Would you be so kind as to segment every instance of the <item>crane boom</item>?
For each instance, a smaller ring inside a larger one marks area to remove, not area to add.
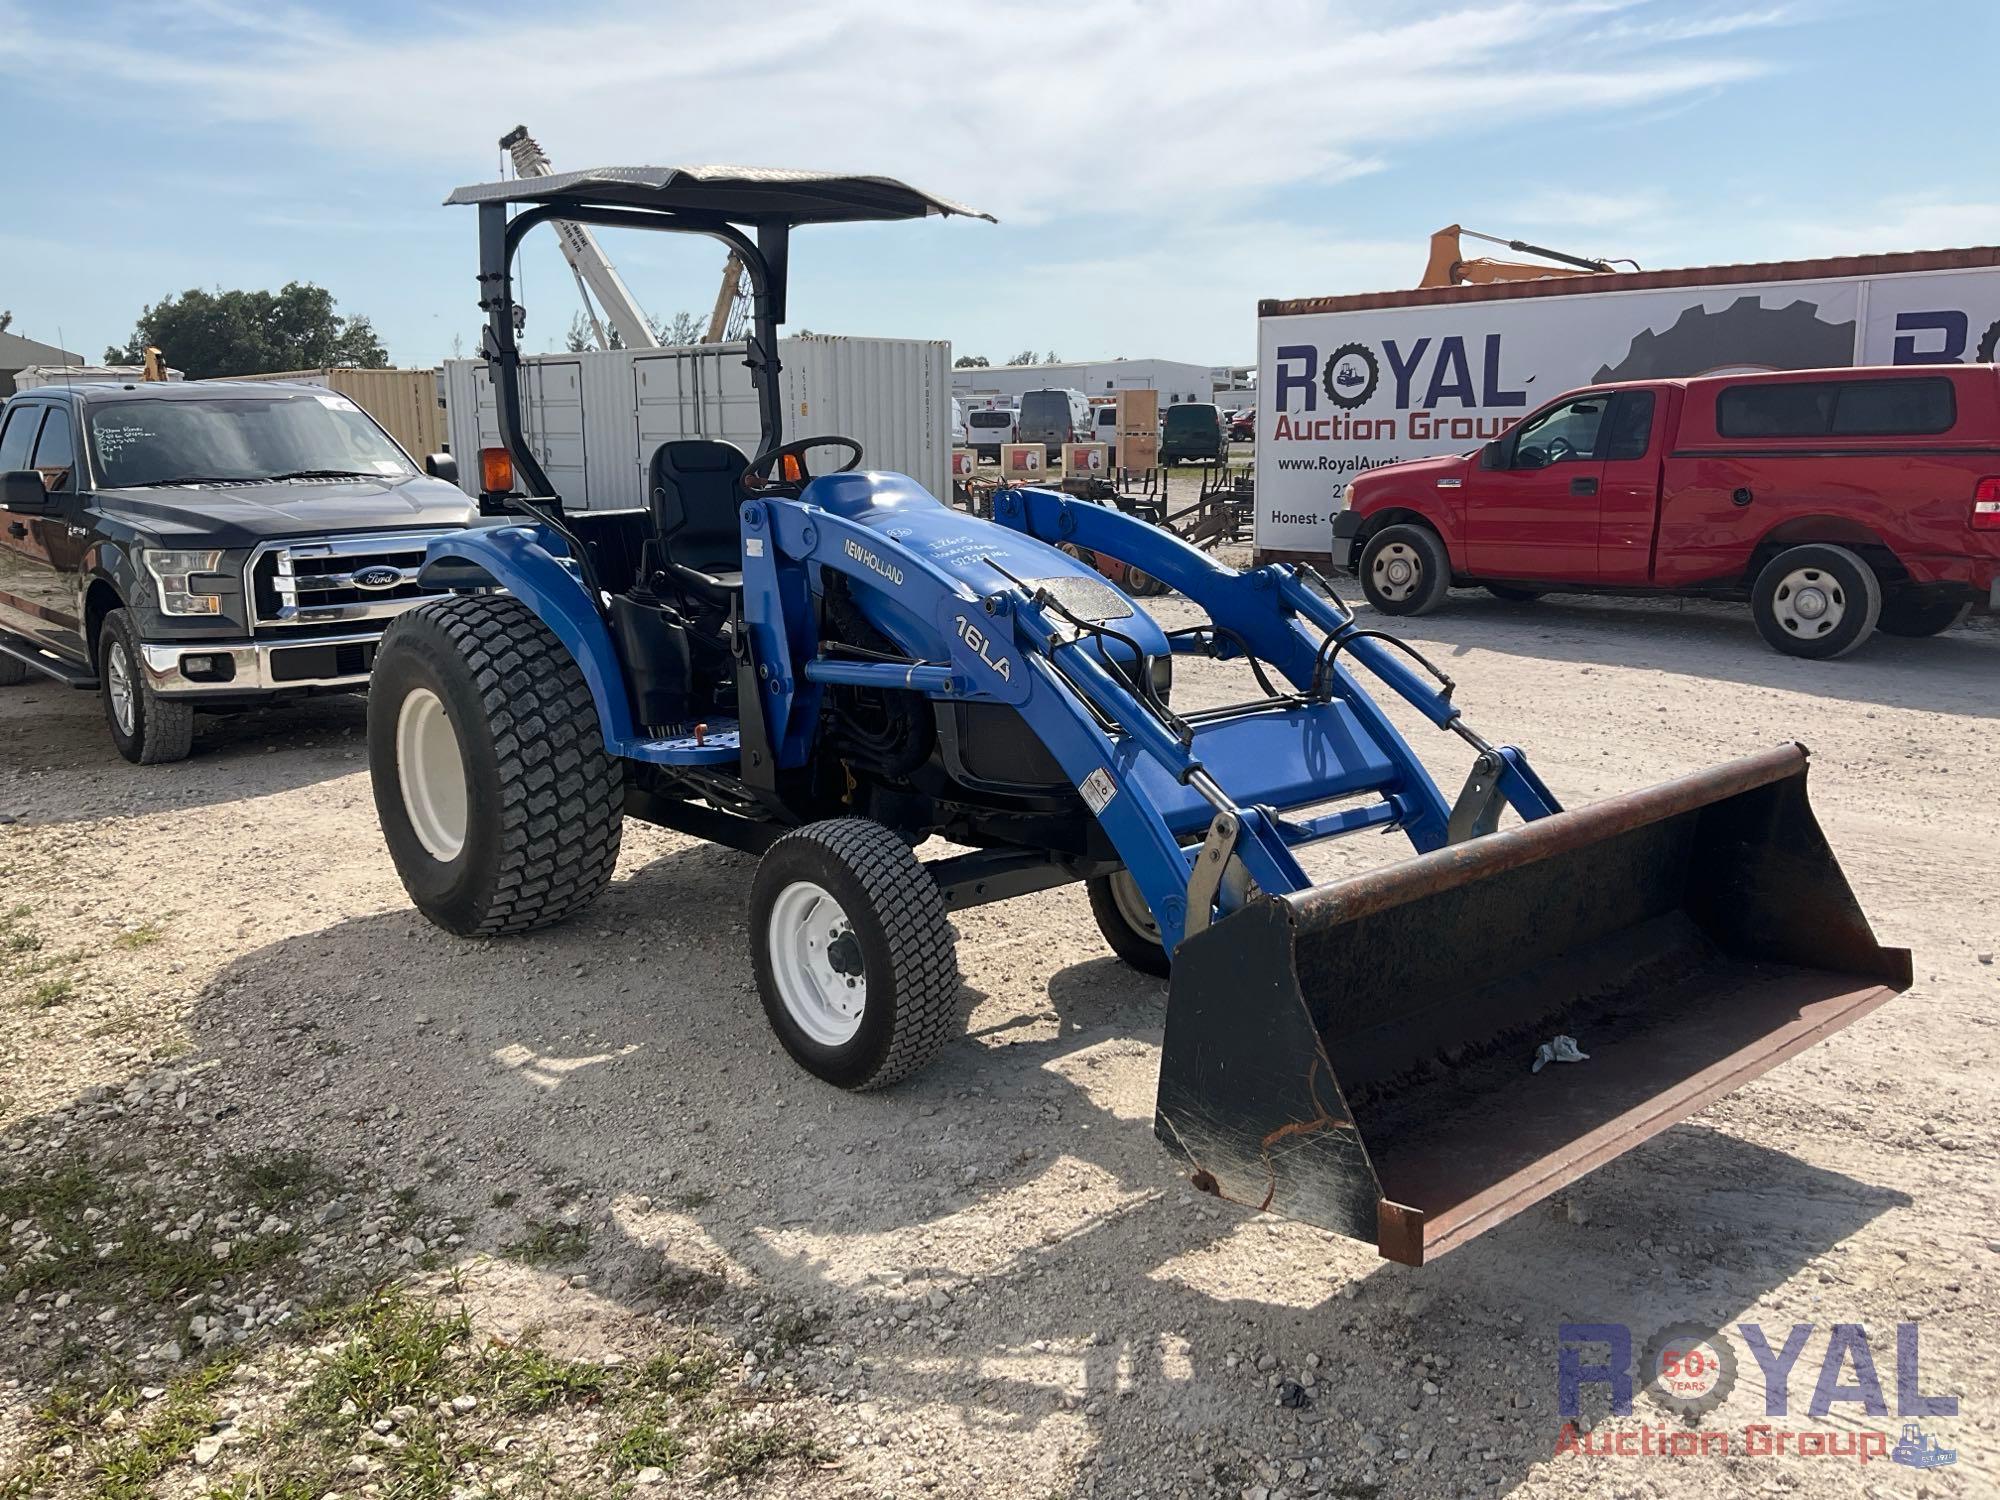
[[[1509,240],[1469,230],[1453,224],[1431,235],[1429,259],[1419,288],[1427,288],[1597,274],[1615,273],[1616,263],[1601,259],[1577,256],[1518,240]],[[1481,240],[1562,263],[1558,265],[1541,265],[1484,258],[1464,259],[1460,236]],[[1623,261],[1636,269],[1636,262]]]
[[[586,308],[601,345],[607,348],[613,346],[588,299],[594,296],[613,337],[627,349],[651,349],[660,347],[643,312],[587,226],[567,221],[556,221],[561,250],[578,279],[580,290],[587,287]],[[510,153],[518,176],[525,178],[553,175],[547,155],[523,126],[518,126],[500,139],[499,145]]]

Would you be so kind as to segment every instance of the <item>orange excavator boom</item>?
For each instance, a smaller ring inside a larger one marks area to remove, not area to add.
[[[1434,233],[1430,239],[1429,257],[1419,288],[1428,288],[1610,273],[1616,271],[1614,262],[1575,256],[1518,240],[1505,240],[1453,224]],[[1536,255],[1561,264],[1543,265],[1486,258],[1466,259],[1463,255],[1462,236],[1498,244],[1517,252]],[[1638,269],[1636,262],[1622,262]]]

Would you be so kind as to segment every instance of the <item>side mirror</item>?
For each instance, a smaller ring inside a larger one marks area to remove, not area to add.
[[[432,453],[425,458],[425,469],[427,474],[450,483],[457,484],[459,477],[458,467],[455,457],[448,453]]]
[[[0,508],[19,514],[39,515],[49,513],[53,507],[41,473],[34,468],[0,473]]]
[[[1504,468],[1503,440],[1497,439],[1484,444],[1480,452],[1480,467],[1487,470]]]

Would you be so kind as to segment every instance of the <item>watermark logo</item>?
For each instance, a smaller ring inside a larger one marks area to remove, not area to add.
[[[1745,1321],[1729,1332],[1692,1323],[1670,1323],[1639,1344],[1628,1325],[1617,1323],[1561,1324],[1557,1344],[1558,1410],[1563,1420],[1554,1453],[1586,1457],[1717,1456],[1849,1459],[1863,1464],[1882,1459],[1910,1467],[1933,1468],[1955,1464],[1958,1454],[1923,1429],[1922,1419],[1955,1417],[1959,1407],[1957,1396],[1926,1394],[1921,1386],[1919,1329],[1913,1321],[1894,1325],[1893,1383],[1888,1384],[1865,1325],[1841,1322],[1828,1326],[1816,1372],[1803,1357],[1817,1330],[1813,1324],[1795,1324],[1781,1331]],[[1638,1396],[1679,1420],[1680,1426],[1594,1430],[1584,1420],[1584,1394],[1593,1386],[1604,1389],[1612,1418],[1632,1417]],[[1723,1405],[1752,1363],[1763,1381],[1763,1418],[1738,1428],[1704,1425],[1703,1419]],[[1814,1375],[1802,1426],[1791,1426],[1794,1378]],[[1892,1415],[1891,1390],[1901,1436],[1855,1424]],[[1820,1425],[1841,1406],[1838,1425]]]

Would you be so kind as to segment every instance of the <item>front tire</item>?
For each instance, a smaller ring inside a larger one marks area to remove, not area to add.
[[[0,686],[13,686],[24,682],[31,673],[27,664],[12,656],[0,655]]]
[[[1450,586],[1450,562],[1441,538],[1425,526],[1402,524],[1386,527],[1368,539],[1361,554],[1360,579],[1365,597],[1377,611],[1387,615],[1414,616],[1432,612],[1442,603]]]
[[[859,817],[815,822],[776,841],[762,857],[751,887],[749,923],[753,968],[767,1019],[792,1059],[822,1081],[850,1090],[880,1089],[915,1074],[931,1062],[956,1033],[959,980],[953,933],[941,890],[904,840],[884,825]]]
[[[98,658],[101,701],[114,743],[122,757],[135,764],[153,765],[181,761],[191,753],[195,712],[188,702],[161,697],[146,678],[137,633],[129,612],[121,608],[107,613],[100,628]]]
[[[368,722],[371,777],[378,816],[395,865],[414,903],[432,923],[460,936],[489,936],[551,926],[590,905],[608,884],[618,859],[623,817],[622,764],[605,749],[595,702],[567,648],[520,599],[500,596],[461,596],[434,601],[398,616],[385,633],[371,673]]]
[[[1093,916],[1105,940],[1119,959],[1140,972],[1162,978],[1170,974],[1171,961],[1162,944],[1158,927],[1135,879],[1123,868],[1108,875],[1090,878],[1085,885]]]
[[[1914,592],[1906,591],[1884,598],[1877,627],[1882,633],[1905,638],[1924,638],[1937,635],[1961,623],[1971,613],[1971,603],[1948,597],[1941,599]]]
[[[1875,629],[1882,607],[1881,584],[1864,559],[1847,548],[1824,543],[1792,547],[1776,555],[1759,574],[1752,591],[1752,614],[1766,643],[1782,653],[1807,659],[1828,660],[1847,654],[1868,639]]]

